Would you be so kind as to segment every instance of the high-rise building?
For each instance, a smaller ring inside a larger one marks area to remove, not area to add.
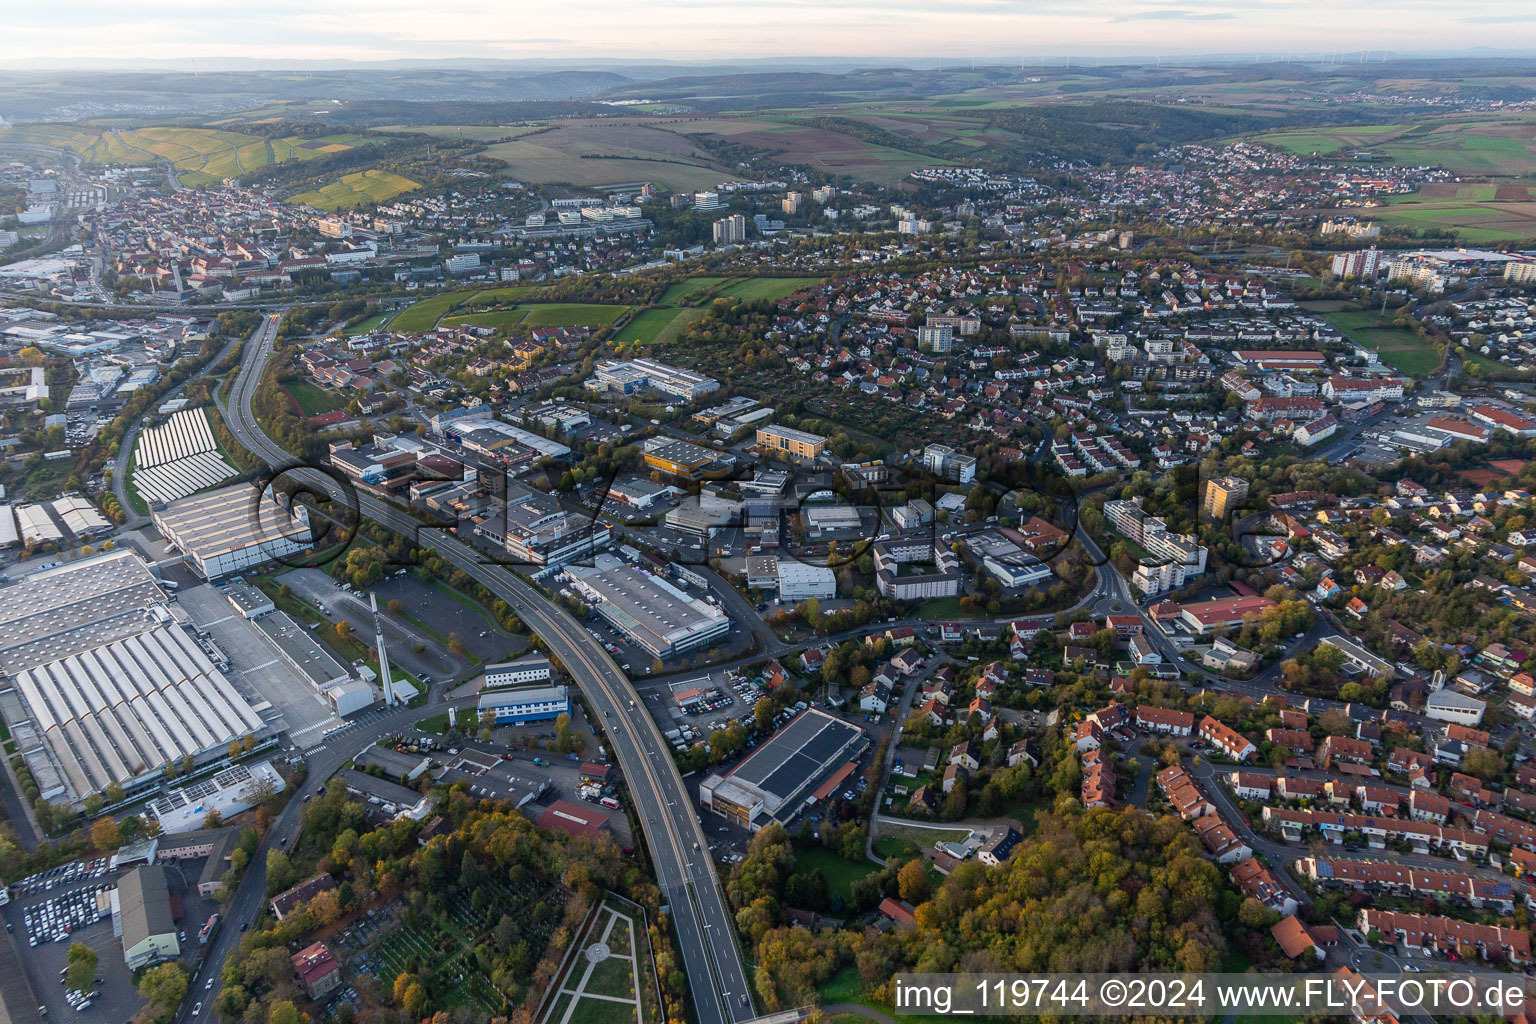
[[[919,345],[928,347],[933,353],[943,353],[952,351],[953,347],[954,329],[947,325],[938,326],[930,325],[924,325],[919,328]]]
[[[1516,284],[1536,284],[1536,261],[1523,260],[1517,259],[1506,263],[1504,275],[1506,281]]]
[[[694,194],[694,208],[701,211],[719,210],[722,206],[718,193],[713,191],[701,191]]]
[[[782,212],[788,215],[794,215],[799,212],[803,199],[803,194],[796,191],[786,193],[781,202],[781,208]]]
[[[1367,250],[1335,254],[1332,265],[1332,272],[1335,277],[1344,278],[1375,278],[1380,268],[1380,252],[1373,247]]]
[[[1203,501],[1203,509],[1208,518],[1215,520],[1224,520],[1231,511],[1237,508],[1248,495],[1249,485],[1247,481],[1234,477],[1224,477],[1207,480]]]
[[[715,244],[721,246],[743,243],[746,238],[746,218],[741,214],[733,214],[715,221],[713,225],[713,239]]]

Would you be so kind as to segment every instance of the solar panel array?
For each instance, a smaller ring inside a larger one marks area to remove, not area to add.
[[[164,763],[218,748],[261,728],[262,720],[180,625],[167,625],[15,673],[12,681],[25,700],[37,726],[77,797],[102,790],[113,782],[125,783],[159,769]]]
[[[135,452],[134,485],[144,499],[153,504],[162,504],[182,498],[216,484],[236,474],[219,452],[204,408],[178,411],[160,426],[146,430],[141,434]]]
[[[734,780],[751,784],[783,801],[828,767],[828,762],[858,737],[859,729],[822,713],[806,713],[793,720],[760,750],[737,768],[731,776]]]
[[[249,780],[253,775],[247,765],[236,765],[219,773],[212,778],[198,781],[173,791],[151,802],[150,807],[157,818],[162,818],[181,808],[216,795],[221,792]]]

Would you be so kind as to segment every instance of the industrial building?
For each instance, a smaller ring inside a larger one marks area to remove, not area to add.
[[[717,479],[727,476],[735,462],[734,456],[670,437],[659,436],[647,439],[643,446],[643,459],[647,466],[670,475],[690,480]]]
[[[569,689],[563,685],[532,685],[482,691],[477,705],[482,714],[488,711],[494,714],[497,725],[520,725],[533,721],[550,720],[570,712]]]
[[[205,579],[214,580],[277,560],[290,558],[310,548],[313,542],[306,509],[301,505],[291,510],[278,500],[269,486],[260,496],[249,484],[239,484],[179,500],[152,515],[153,521],[166,540],[187,556],[188,561]]]
[[[541,654],[533,653],[510,661],[490,664],[485,667],[485,689],[491,689],[545,681],[551,679],[551,666],[549,658]]]
[[[803,460],[813,460],[820,456],[825,447],[826,437],[781,426],[776,423],[758,428],[756,435],[756,442],[759,447],[792,455]]]
[[[830,567],[813,565],[793,560],[780,559],[777,564],[777,578],[780,597],[784,600],[830,599],[836,596],[836,576]]]
[[[77,803],[117,782],[130,794],[158,785],[163,764],[189,758],[200,767],[227,759],[230,741],[265,734],[266,724],[177,617],[149,568],[138,555],[124,549],[34,573],[0,592],[0,709],[21,755],[45,799]]]
[[[286,787],[284,780],[268,761],[234,765],[212,777],[176,789],[150,802],[148,809],[165,834],[185,833],[201,829],[209,813],[218,813],[221,818],[228,819],[256,805],[264,792],[281,793]]]
[[[718,381],[681,368],[675,367],[649,359],[642,358],[629,361],[602,360],[597,363],[591,386],[596,390],[615,390],[627,395],[642,391],[652,391],[691,401],[720,389]]]
[[[346,769],[338,773],[349,793],[364,799],[367,804],[394,819],[408,817],[416,821],[424,820],[435,805],[435,798],[431,793],[424,794],[397,783],[355,770]]]
[[[164,867],[158,864],[146,864],[138,867],[120,878],[112,894],[113,931],[122,941],[125,964],[134,971],[152,964],[178,957],[180,953],[177,928],[171,912],[170,895]]]
[[[827,801],[856,770],[858,760],[870,742],[863,730],[812,707],[798,715],[726,775],[710,775],[700,786],[701,806],[754,833],[772,823],[789,824],[803,809]]]
[[[592,518],[572,517],[555,497],[520,484],[509,484],[503,508],[476,521],[474,534],[494,541],[504,547],[514,563],[541,568],[560,565],[589,555],[608,546],[612,539],[612,528]]]
[[[676,507],[668,511],[664,518],[666,526],[706,541],[721,531],[742,524],[743,503],[706,493],[699,495],[688,495],[681,500]]]
[[[707,601],[693,597],[654,574],[608,557],[603,566],[566,568],[565,574],[574,589],[611,624],[657,658],[667,658],[686,650],[705,645],[727,634],[731,623],[724,611]]]

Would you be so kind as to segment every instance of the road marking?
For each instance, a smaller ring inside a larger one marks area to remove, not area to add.
[[[262,663],[240,670],[242,675],[257,671],[269,667],[278,663],[278,659],[274,658]]]

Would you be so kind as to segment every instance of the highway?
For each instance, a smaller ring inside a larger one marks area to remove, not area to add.
[[[504,600],[543,641],[575,681],[606,732],[608,748],[625,775],[675,929],[699,1024],[732,1024],[755,1017],[743,960],[735,938],[732,921],[697,815],[661,732],[639,701],[636,691],[607,653],[575,619],[504,568],[484,561],[472,548],[436,530],[430,543],[438,554]],[[275,469],[291,467],[286,474],[346,504],[349,498],[332,477],[318,470],[298,467],[294,458],[271,441],[255,421],[250,403],[273,348],[280,316],[271,313],[253,335],[224,409],[226,423],[239,442]],[[403,510],[366,494],[357,494],[358,513],[388,528],[416,540],[421,523]],[[232,908],[249,914],[240,894]],[[311,759],[312,772],[321,765]]]

